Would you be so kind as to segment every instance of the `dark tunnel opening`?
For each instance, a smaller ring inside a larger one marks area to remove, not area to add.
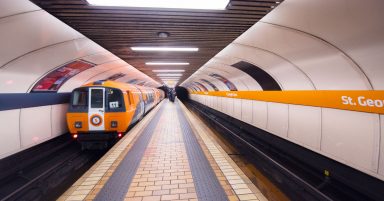
[[[176,90],[176,94],[179,100],[184,101],[188,100],[189,98],[189,94],[187,89],[183,87],[179,86],[178,86],[174,89]]]
[[[163,86],[157,88],[163,91],[166,99],[168,97],[168,93],[169,89],[167,86],[163,85]]]

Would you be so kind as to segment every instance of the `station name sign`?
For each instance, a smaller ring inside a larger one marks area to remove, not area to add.
[[[196,94],[241,99],[256,100],[260,101],[281,103],[299,105],[319,107],[339,109],[372,113],[384,114],[384,91],[380,90],[316,90],[306,91],[308,90],[298,91],[293,91],[223,91],[201,92],[194,92],[191,94]]]

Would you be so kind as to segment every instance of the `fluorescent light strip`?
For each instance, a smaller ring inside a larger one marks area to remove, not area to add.
[[[202,0],[192,0],[194,1],[188,0],[87,0],[89,4],[101,6],[110,6],[133,7],[140,7],[163,8],[171,8],[194,9],[203,9],[220,10],[224,10],[228,4],[230,0],[208,0],[210,1]]]
[[[180,77],[184,74],[178,73],[173,74],[171,73],[161,73],[156,75],[159,77],[166,77],[164,76],[169,77]]]
[[[167,73],[170,72],[168,73],[177,72],[185,72],[185,70],[152,70],[153,72],[160,73]]]
[[[189,65],[189,63],[187,62],[147,62],[144,64],[149,65]]]
[[[168,77],[158,77],[161,79],[180,79],[180,77],[170,77],[166,76]]]
[[[191,52],[195,52],[199,50],[199,48],[189,47],[132,47],[130,48],[134,51],[174,51]]]
[[[179,80],[179,78],[159,78],[162,80]]]

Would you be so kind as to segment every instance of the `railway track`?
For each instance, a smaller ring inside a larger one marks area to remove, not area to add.
[[[25,200],[54,200],[60,195],[95,162],[101,157],[104,152],[94,152],[81,151],[81,147],[77,143],[63,135],[61,138],[50,141],[21,154],[23,156],[16,156],[12,159],[8,158],[0,162],[4,170],[8,164],[8,168],[13,170],[1,175],[0,186],[0,201]],[[14,168],[9,166],[14,164]],[[22,161],[24,159],[29,161]]]

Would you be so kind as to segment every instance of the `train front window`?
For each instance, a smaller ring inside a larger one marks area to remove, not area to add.
[[[120,90],[116,89],[108,89],[106,90],[107,96],[107,106],[109,110],[112,110],[121,109],[123,106],[122,92]]]
[[[88,91],[85,89],[78,89],[73,92],[72,105],[73,108],[86,108],[88,105]]]
[[[103,89],[91,89],[91,108],[103,108]]]

